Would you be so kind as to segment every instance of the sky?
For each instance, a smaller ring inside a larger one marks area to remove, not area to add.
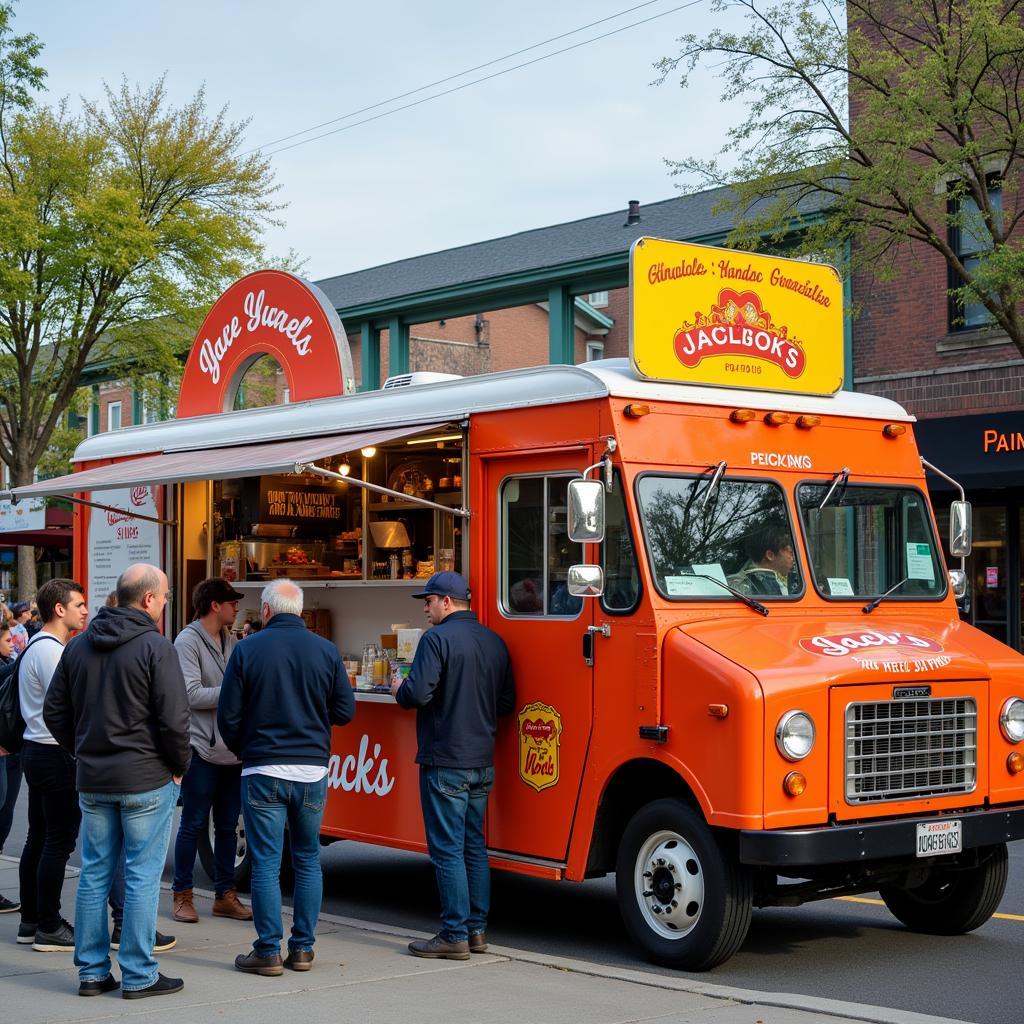
[[[676,40],[686,32],[705,33],[713,23],[709,0],[661,0],[521,0],[503,5],[457,0],[364,2],[181,0],[105,0],[97,5],[71,0],[20,0],[15,9],[15,32],[34,31],[46,45],[40,60],[48,70],[46,101],[101,97],[104,82],[150,84],[164,73],[172,102],[182,103],[204,86],[211,110],[227,104],[232,121],[249,120],[246,146],[270,152],[310,136],[269,143],[635,7],[595,27],[309,134],[320,134],[617,29],[624,30],[573,50],[272,156],[283,225],[269,231],[264,243],[272,256],[294,251],[304,262],[304,277],[318,279],[503,235],[621,209],[633,198],[648,204],[679,194],[664,158],[714,155],[741,109],[719,104],[720,83],[705,73],[685,92],[676,79],[654,87],[656,60],[679,51]]]

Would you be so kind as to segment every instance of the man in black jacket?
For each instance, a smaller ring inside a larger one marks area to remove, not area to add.
[[[234,648],[225,670],[217,711],[217,726],[226,746],[242,760],[242,808],[252,865],[251,896],[257,940],[251,953],[237,955],[234,966],[242,972],[269,976],[282,975],[284,967],[303,972],[312,968],[316,924],[323,896],[319,835],[326,799],[332,725],[346,725],[355,714],[354,696],[336,646],[307,630],[302,619],[303,591],[289,579],[276,579],[265,587],[261,596],[261,616],[265,628]],[[280,867],[286,823],[294,872],[293,921],[286,959],[282,962],[280,944],[282,937]]]
[[[483,826],[488,797],[494,778],[494,745],[498,716],[513,712],[515,704],[514,684],[506,644],[496,633],[479,623],[469,606],[469,586],[462,575],[450,571],[434,574],[416,597],[424,599],[426,617],[433,627],[420,640],[408,679],[391,687],[399,706],[416,709],[421,803],[430,857],[435,868],[441,903],[441,931],[431,939],[411,941],[408,948],[415,956],[467,960],[471,952],[487,952],[486,924],[490,901],[490,877]]]
[[[117,582],[118,607],[102,607],[86,630],[69,643],[55,672],[44,703],[43,719],[58,743],[77,758],[77,785],[82,813],[82,864],[76,902],[75,961],[80,970],[80,995],[95,995],[119,988],[111,973],[106,901],[123,844],[126,869],[125,903],[119,953],[124,998],[138,998],[180,991],[184,982],[161,975],[153,953],[160,880],[166,857],[174,808],[189,760],[189,710],[184,680],[174,646],[156,630],[168,597],[167,576],[155,566],[139,563],[126,569]]]

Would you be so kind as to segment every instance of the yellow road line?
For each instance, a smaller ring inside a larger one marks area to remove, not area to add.
[[[844,896],[835,898],[843,901],[857,903],[884,906],[884,900],[852,896]],[[991,916],[995,919],[1024,922],[1024,915],[1020,915],[1000,913],[996,913]]]

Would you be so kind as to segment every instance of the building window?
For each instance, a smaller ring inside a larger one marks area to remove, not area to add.
[[[107,407],[107,430],[111,431],[120,429],[122,425],[122,403],[119,401],[115,402],[110,402]]]
[[[608,290],[590,293],[587,298],[588,304],[595,308],[603,308],[608,306],[609,302]]]
[[[951,221],[949,242],[966,270],[972,272],[979,267],[991,248],[991,236],[984,224],[984,218],[974,198],[968,194],[955,198],[951,198],[948,205]],[[991,315],[982,302],[951,296],[949,306],[949,330],[968,330],[983,326],[991,322]],[[989,179],[988,196],[991,207],[997,215],[1001,213],[1001,189],[995,179]],[[951,269],[950,276],[950,290],[962,287],[963,279]]]
[[[597,341],[588,341],[586,344],[586,361],[598,360],[604,358],[604,343]]]

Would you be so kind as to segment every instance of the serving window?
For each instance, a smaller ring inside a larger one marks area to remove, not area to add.
[[[407,581],[428,578],[434,571],[463,568],[463,528],[461,518],[420,502],[455,508],[463,505],[464,454],[462,434],[454,433],[408,438],[317,459],[314,466],[328,472],[279,473],[213,481],[209,521],[214,572],[237,582],[256,583],[284,576],[300,581]],[[388,491],[384,494],[359,485],[363,481]]]

